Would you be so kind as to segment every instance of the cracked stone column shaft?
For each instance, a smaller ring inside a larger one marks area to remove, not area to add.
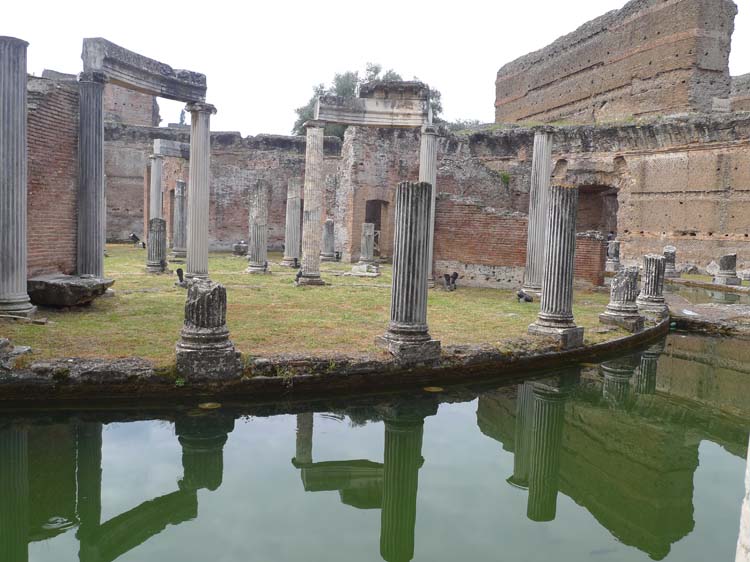
[[[324,186],[323,168],[324,152],[324,133],[325,123],[318,121],[310,121],[305,124],[306,130],[306,152],[304,186],[304,200],[302,246],[302,260],[301,275],[298,281],[299,285],[320,285],[324,284],[320,276],[320,263]]]

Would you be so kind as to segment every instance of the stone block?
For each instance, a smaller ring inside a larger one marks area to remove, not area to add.
[[[612,313],[606,312],[599,315],[599,321],[603,324],[622,328],[632,333],[636,333],[642,331],[644,326],[644,318],[639,315],[632,316],[626,315],[619,315]]]
[[[32,302],[37,305],[53,307],[68,307],[88,305],[98,297],[103,295],[114,283],[113,279],[99,278],[91,276],[74,276],[58,274],[53,274],[35,277],[28,280],[27,287]]]
[[[376,344],[385,349],[398,360],[397,361],[404,364],[430,364],[440,360],[441,348],[440,341],[429,339],[423,340],[401,339],[387,333],[376,338]]]
[[[566,328],[550,327],[534,323],[529,326],[528,331],[529,334],[548,338],[555,340],[561,349],[569,349],[583,346],[584,336],[584,328],[580,327],[572,327]]]

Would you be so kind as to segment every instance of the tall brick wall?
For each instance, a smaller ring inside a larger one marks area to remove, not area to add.
[[[469,198],[440,194],[436,206],[435,247],[434,251],[435,271],[437,275],[458,272],[462,283],[467,285],[513,289],[522,286],[525,265],[528,221],[527,215],[487,207]],[[603,236],[599,233],[582,233],[577,236],[574,274],[576,281],[598,286],[603,285],[606,254]]]
[[[715,98],[727,100],[730,94],[728,59],[737,6],[730,0],[633,0],[618,11],[613,11],[587,23],[543,49],[524,56],[504,66],[497,74],[495,110],[497,123],[528,121],[549,122],[563,120],[584,123],[600,122],[656,114],[669,114],[692,111],[707,112],[712,110]]]
[[[105,85],[103,100],[104,120],[139,126],[158,126],[160,121],[159,108],[155,97],[109,83]]]
[[[28,276],[59,272],[74,273],[76,265],[76,257],[78,157],[78,128],[79,96],[76,82],[29,77],[28,84],[28,270]]]

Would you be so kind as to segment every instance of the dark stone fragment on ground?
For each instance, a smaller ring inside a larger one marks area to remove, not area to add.
[[[104,294],[106,290],[114,284],[114,280],[110,279],[98,278],[91,276],[74,276],[58,274],[51,274],[28,279],[27,288],[31,301],[36,305],[55,307],[68,307],[88,305],[98,297]]]

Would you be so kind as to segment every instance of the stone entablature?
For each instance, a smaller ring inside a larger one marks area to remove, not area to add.
[[[563,120],[584,123],[607,121],[640,116],[686,112],[707,112],[727,104],[731,80],[728,70],[728,60],[737,6],[730,0],[632,0],[620,10],[606,13],[540,50],[526,55],[502,67],[496,76],[496,123],[527,121],[549,122]]]

